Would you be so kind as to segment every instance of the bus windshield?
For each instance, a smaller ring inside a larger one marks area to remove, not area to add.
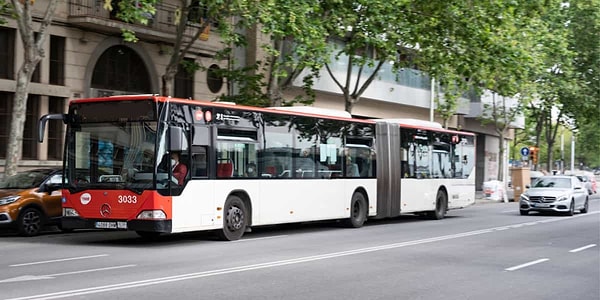
[[[81,123],[71,129],[67,157],[67,174],[70,189],[79,190],[93,188],[116,189],[127,189],[138,192],[148,189],[155,188],[153,182],[153,176],[156,164],[155,148],[157,136],[157,121],[137,121],[131,122]]]

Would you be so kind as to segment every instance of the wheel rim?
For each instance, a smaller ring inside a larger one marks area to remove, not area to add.
[[[245,220],[244,214],[242,210],[236,206],[231,206],[228,211],[227,218],[227,226],[230,231],[236,231],[242,229],[244,222],[244,218]]]
[[[24,231],[28,234],[32,234],[38,232],[40,228],[41,222],[41,218],[39,214],[33,211],[28,211],[30,212],[26,212],[22,219],[22,224]]]

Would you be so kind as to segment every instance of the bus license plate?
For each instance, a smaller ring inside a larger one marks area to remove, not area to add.
[[[127,222],[113,222],[103,221],[99,221],[95,223],[95,228],[104,229],[127,229]]]

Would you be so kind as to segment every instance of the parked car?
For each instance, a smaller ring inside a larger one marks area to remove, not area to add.
[[[585,172],[584,175],[587,176],[589,183],[590,181],[591,188],[591,192],[595,194],[595,192],[596,194],[598,189],[597,187],[597,183],[596,176],[591,172]]]
[[[573,215],[575,210],[579,210],[582,213],[587,213],[588,209],[588,194],[581,181],[576,176],[570,176],[557,175],[553,176],[544,176],[537,179],[533,186],[529,187],[521,196],[519,206],[521,215],[527,215],[530,211],[551,212],[556,212],[565,213],[568,215]]]
[[[590,182],[588,177],[584,175],[575,175],[583,184],[589,195],[591,195],[593,194],[592,183]]]
[[[584,186],[587,190],[589,195],[591,195],[597,192],[597,184],[595,176],[592,172],[586,171],[567,171],[566,174],[571,175],[573,175],[580,179],[584,184]]]
[[[54,224],[58,224],[62,215],[61,199],[62,173],[62,169],[47,168],[20,172],[13,176],[7,177],[0,181],[0,226],[7,227],[11,227],[17,229],[20,235],[27,236],[34,236],[39,234],[44,225]]]

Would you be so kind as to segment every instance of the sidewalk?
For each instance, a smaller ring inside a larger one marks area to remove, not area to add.
[[[494,200],[486,199],[483,193],[483,191],[476,191],[475,200],[475,204],[479,204],[498,203],[503,203],[503,201],[502,199],[498,200]],[[511,202],[513,201],[508,201]]]

